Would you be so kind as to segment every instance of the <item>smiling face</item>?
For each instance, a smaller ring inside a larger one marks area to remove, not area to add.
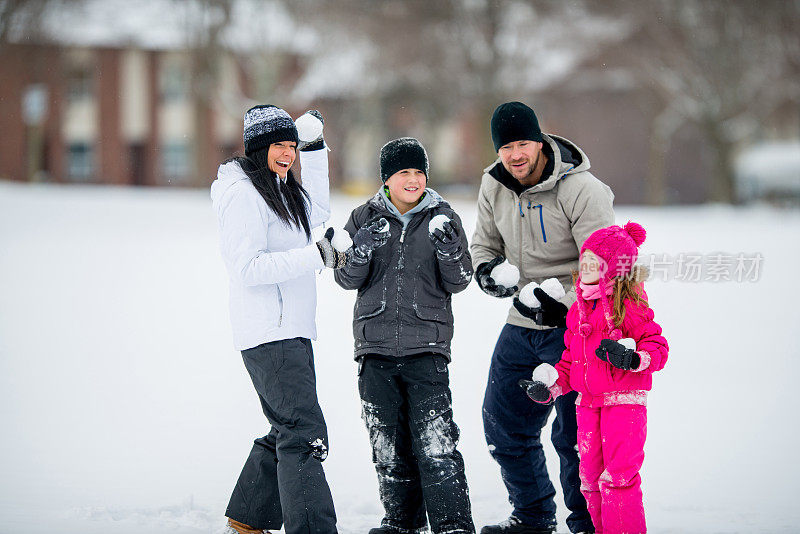
[[[523,185],[529,186],[534,185],[538,180],[538,176],[534,176],[541,155],[542,147],[542,143],[528,140],[518,140],[499,147],[498,154],[503,165],[510,174]]]
[[[296,158],[296,143],[292,141],[283,141],[270,144],[267,156],[269,169],[277,174],[281,179],[285,179],[289,170]]]
[[[589,250],[585,250],[580,258],[580,280],[585,284],[593,284],[598,283],[600,277],[604,269],[604,262],[592,252]]]
[[[418,203],[420,198],[424,192],[427,178],[424,172],[418,169],[409,168],[401,170],[395,173],[388,178],[385,183],[388,186],[390,195],[389,199],[402,214],[413,208]]]

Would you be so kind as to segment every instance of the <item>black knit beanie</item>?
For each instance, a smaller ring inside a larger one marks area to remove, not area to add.
[[[520,102],[507,102],[497,107],[491,119],[491,133],[496,152],[501,147],[511,142],[523,140],[527,140],[539,142],[543,142],[542,133],[536,115],[530,107]]]
[[[381,149],[380,154],[380,170],[381,178],[384,183],[394,174],[399,171],[404,169],[411,168],[420,170],[424,172],[427,178],[429,170],[427,153],[424,148],[417,139],[410,137],[404,137],[387,142]]]
[[[273,105],[258,105],[247,110],[244,116],[244,143],[245,153],[248,154],[267,147],[274,142],[289,141],[299,142],[297,130],[294,122],[286,111]]]

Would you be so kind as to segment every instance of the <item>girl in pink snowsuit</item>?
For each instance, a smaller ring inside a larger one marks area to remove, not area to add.
[[[576,403],[581,487],[597,533],[614,534],[645,533],[646,529],[639,471],[643,463],[646,432],[646,395],[652,386],[652,373],[663,368],[667,360],[668,344],[647,303],[639,268],[633,266],[646,233],[640,225],[630,222],[623,227],[613,226],[595,231],[581,247],[581,271],[576,284],[577,300],[568,311],[564,353],[556,367],[558,378],[553,385],[535,379],[524,384],[530,397],[539,403],[548,403],[561,394],[574,390],[579,392]]]

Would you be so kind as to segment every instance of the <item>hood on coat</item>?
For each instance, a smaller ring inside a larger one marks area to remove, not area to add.
[[[383,200],[386,198],[381,190],[378,190],[367,202],[367,204],[376,209],[390,215],[396,217],[396,215],[389,210]],[[426,187],[425,192],[430,198],[429,202],[422,211],[434,208],[441,205],[450,206],[436,191],[431,188]]]
[[[219,166],[217,177],[211,185],[210,194],[213,207],[218,214],[222,206],[222,200],[226,193],[235,183],[246,180],[249,181],[249,178],[239,164],[235,161],[229,161]]]
[[[528,187],[522,186],[505,168],[499,158],[483,171],[488,174],[507,188],[513,191],[518,195],[525,191],[538,192],[550,190],[554,187],[558,180],[567,175],[588,170],[590,166],[589,159],[581,149],[568,139],[551,134],[543,134],[544,142],[547,146],[542,149],[552,158],[552,171],[549,176],[543,176],[538,184]]]

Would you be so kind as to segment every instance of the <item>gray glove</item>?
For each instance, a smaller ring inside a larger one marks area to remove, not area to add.
[[[336,269],[343,267],[347,261],[347,253],[338,251],[333,247],[331,241],[334,234],[334,228],[329,226],[322,239],[316,242],[319,251],[325,267]]]
[[[363,263],[369,260],[371,254],[375,249],[379,248],[387,243],[391,235],[389,230],[382,231],[390,223],[382,217],[367,223],[360,228],[353,237],[353,243],[354,259]]]

